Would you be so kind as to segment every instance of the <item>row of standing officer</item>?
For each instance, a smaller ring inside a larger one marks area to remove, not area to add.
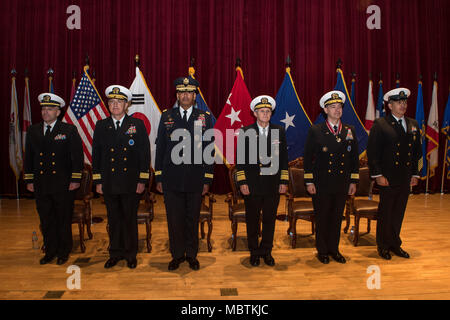
[[[97,123],[93,140],[93,179],[97,192],[104,195],[108,218],[110,242],[109,257],[104,268],[110,268],[125,258],[130,269],[137,266],[137,213],[140,195],[144,190],[150,174],[150,154],[146,128],[141,120],[129,117],[126,113],[132,99],[131,92],[123,86],[113,85],[105,90],[111,116]],[[28,190],[35,192],[37,210],[40,217],[46,253],[39,263],[46,264],[58,256],[58,264],[66,263],[72,247],[71,220],[74,192],[79,186],[83,164],[82,143],[75,126],[57,120],[65,101],[52,93],[44,93],[38,97],[41,107],[42,122],[29,128],[26,142],[25,175]],[[196,143],[194,131],[197,125],[204,132],[212,127],[210,114],[194,107],[199,84],[194,78],[176,78],[177,107],[163,111],[158,132],[155,169],[156,189],[164,194],[172,259],[167,268],[174,271],[186,259],[193,270],[198,270],[200,266],[197,256],[198,248],[198,223],[202,196],[208,192],[213,178],[213,166],[204,163],[175,165],[171,158],[172,150],[178,142],[171,139],[172,132],[178,128],[190,132],[192,153],[196,147],[204,151],[205,145]],[[304,161],[307,190],[313,197],[317,225],[316,242],[319,262],[328,263],[330,256],[339,263],[346,263],[338,249],[342,214],[347,196],[355,193],[358,180],[358,146],[354,128],[340,121],[346,96],[340,91],[330,91],[321,98],[320,105],[327,116],[326,122],[311,127],[306,141]],[[385,259],[390,259],[390,251],[401,257],[410,257],[401,247],[400,232],[410,186],[417,184],[417,162],[421,155],[420,138],[417,122],[405,116],[409,89],[397,88],[384,95],[391,114],[376,121],[371,131],[367,150],[371,175],[377,181],[381,191],[377,236],[378,254]],[[286,139],[284,129],[269,122],[276,103],[272,97],[263,95],[254,99],[250,105],[256,119],[254,124],[243,128],[243,132],[254,129],[259,139],[267,139],[268,146],[272,145],[271,129],[279,130],[280,139],[276,141],[280,167],[277,172],[268,176],[261,174],[262,164],[252,165],[246,162],[237,165],[237,180],[245,201],[250,265],[257,266],[261,256],[267,265],[273,266],[275,261],[271,254],[279,195],[286,192],[288,180]],[[260,211],[263,215],[262,241],[258,245],[257,226]],[[245,157],[248,161],[249,145],[246,141]]]

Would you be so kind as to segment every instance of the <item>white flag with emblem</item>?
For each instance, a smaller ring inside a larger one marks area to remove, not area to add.
[[[153,168],[155,163],[156,141],[159,123],[161,116],[161,112],[149,89],[142,73],[138,67],[136,67],[136,76],[130,88],[132,95],[132,104],[128,110],[128,115],[140,119],[144,122],[149,138],[151,153],[151,164]]]
[[[427,124],[426,132],[426,136],[428,140],[427,147],[427,157],[429,168],[429,177],[433,177],[435,173],[435,169],[438,165],[439,134],[438,113],[437,88],[437,81],[434,81],[432,95],[432,101]]]

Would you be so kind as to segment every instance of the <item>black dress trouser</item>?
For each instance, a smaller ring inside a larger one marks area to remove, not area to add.
[[[316,231],[316,246],[318,254],[325,255],[338,253],[338,249],[339,245],[342,219],[342,217],[345,206],[347,195],[341,193],[335,194],[331,194],[318,192],[317,194],[313,196],[313,204],[315,213]]]
[[[104,194],[105,206],[106,204],[109,229],[110,244],[109,253],[111,258],[124,258],[129,260],[136,258],[138,250],[138,235],[137,212],[141,195],[134,193],[128,194]]]
[[[399,248],[402,242],[400,238],[400,233],[406,207],[410,191],[410,187],[409,183],[402,184],[404,185],[383,187],[379,186],[380,194],[380,200],[378,210],[377,228],[376,237],[377,245],[379,249]]]
[[[202,197],[202,192],[183,192],[167,190],[164,190],[164,198],[168,225],[168,229],[170,245],[170,251],[174,259],[179,259],[185,256],[192,258],[196,258],[198,251],[199,240],[198,237],[198,229]]]
[[[273,245],[276,217],[280,197],[279,194],[270,194],[268,195],[249,195],[244,197],[246,216],[246,222],[248,246],[252,256],[255,255],[263,256],[271,253]],[[260,243],[258,246],[258,235],[260,216],[262,210],[262,238]]]
[[[36,195],[36,205],[40,220],[44,242],[46,254],[51,257],[57,256],[61,258],[69,256],[73,246],[72,235],[72,219],[74,199],[74,191],[66,191],[52,194]]]

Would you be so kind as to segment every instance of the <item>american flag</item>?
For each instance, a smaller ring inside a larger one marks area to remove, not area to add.
[[[63,121],[70,124],[74,124],[77,128],[83,143],[85,163],[92,164],[92,142],[96,121],[109,117],[109,113],[91,79],[88,74],[88,66],[85,65],[83,75],[76,91],[73,99],[63,119]]]

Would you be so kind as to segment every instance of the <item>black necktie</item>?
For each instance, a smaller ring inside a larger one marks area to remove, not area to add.
[[[116,121],[116,129],[117,131],[120,127],[120,121]]]
[[[334,133],[337,134],[337,132],[338,128],[335,124],[333,128],[334,129]]]
[[[402,119],[399,119],[398,122],[401,127],[404,132],[405,130],[402,124]]]
[[[51,130],[51,126],[49,124],[48,126],[47,124],[46,129],[44,136],[46,137],[50,135]]]
[[[184,110],[183,118],[182,118],[185,123],[187,123],[187,110]]]

